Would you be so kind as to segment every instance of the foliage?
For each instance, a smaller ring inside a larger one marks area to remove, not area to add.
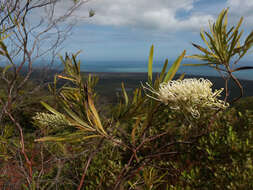
[[[185,157],[186,163],[190,163],[187,168],[189,168],[181,172],[179,184],[171,185],[171,189],[245,189],[253,189],[253,182],[252,184],[253,161],[252,141],[253,135],[253,117],[252,112],[247,111],[244,115],[234,109],[230,109],[223,117],[223,122],[219,124],[222,125],[214,131],[202,137],[198,141],[197,146],[193,148],[190,155]]]

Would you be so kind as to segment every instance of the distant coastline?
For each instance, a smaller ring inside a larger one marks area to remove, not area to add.
[[[89,61],[81,60],[81,72],[100,73],[107,73],[116,74],[114,73],[120,74],[125,73],[129,74],[134,73],[139,74],[143,74],[147,73],[147,61]],[[215,77],[220,77],[218,72],[212,68],[205,66],[200,66],[196,67],[190,66],[183,66],[182,64],[187,64],[200,63],[199,61],[183,60],[180,67],[179,66],[178,74],[186,73],[187,75]],[[234,73],[234,75],[238,78],[242,80],[249,80],[253,81],[253,70],[242,70]],[[161,72],[164,62],[162,61],[154,61],[153,66],[153,72]],[[63,66],[58,60],[54,65],[50,65],[51,70],[59,72],[61,70],[63,70]],[[43,70],[43,68],[49,66],[44,63],[39,61],[34,64],[34,69]],[[244,66],[253,66],[253,64],[249,60],[244,62],[240,62],[237,67]],[[168,68],[173,64],[173,60],[169,61]],[[3,67],[4,65],[0,63],[0,66]]]
[[[122,81],[124,84],[125,82],[125,86],[131,95],[131,90],[136,89],[134,88],[140,87],[141,82],[145,83],[147,80],[147,72],[102,72],[104,71],[96,72],[92,72],[82,71],[83,74],[86,75],[90,73],[99,76],[99,81],[96,88],[100,95],[108,97],[111,99],[115,99],[116,94],[120,91]],[[45,81],[52,82],[55,74],[62,72],[60,68],[58,69],[51,69],[47,70],[39,69],[35,69],[31,77],[35,81],[39,79]],[[192,74],[186,71],[185,78],[204,78],[208,79],[213,82],[215,89],[224,88],[225,84],[223,78],[219,76],[213,76],[201,74]],[[244,97],[253,96],[253,79],[242,79],[238,78],[244,88]],[[230,99],[239,95],[240,93],[238,88],[232,80],[230,80],[229,87],[231,95]],[[253,70],[249,70],[251,77],[253,78]],[[199,67],[187,67],[192,69],[195,68],[201,68]],[[175,76],[175,79],[179,77],[180,73]],[[154,79],[158,72],[154,72]],[[24,74],[27,71],[23,70]],[[210,70],[212,68],[206,68]]]
[[[81,60],[81,71],[85,72],[100,73],[135,73],[139,74],[148,72],[147,71],[147,62],[149,61],[89,61]],[[204,76],[211,76],[218,77],[220,76],[218,72],[212,68],[205,66],[185,66],[182,64],[193,64],[202,63],[198,61],[188,60],[183,60],[179,69],[177,73],[181,74],[185,73],[189,75]],[[244,80],[252,80],[253,82],[253,70],[242,70],[234,73],[237,78]],[[164,64],[164,61],[154,61],[153,66],[153,72],[159,72],[161,71]],[[249,61],[241,61],[237,66],[237,67],[246,66],[253,66],[253,64]],[[57,62],[51,67],[57,70],[63,70],[63,65],[59,62]],[[173,62],[173,58],[172,60],[169,60],[168,69],[170,68]],[[38,66],[43,67],[43,64],[37,63]]]

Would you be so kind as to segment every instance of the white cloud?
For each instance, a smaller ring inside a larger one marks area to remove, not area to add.
[[[90,8],[94,9],[96,13],[95,17],[89,21],[93,24],[109,26],[125,26],[140,29],[146,28],[144,29],[167,31],[172,31],[189,30],[198,31],[202,27],[207,27],[208,23],[208,20],[213,20],[213,16],[210,14],[202,12],[195,12],[194,5],[195,1],[196,2],[200,0],[93,0],[83,6],[83,8],[78,11],[75,18],[80,18],[87,16],[88,9]]]
[[[230,11],[232,17],[237,21],[239,20],[239,17],[243,16],[246,26],[247,27],[252,29],[253,23],[253,0],[227,0],[227,6],[229,7],[229,11]]]
[[[245,14],[243,15],[253,14],[252,11],[253,5],[253,1],[251,0],[229,0],[227,1],[228,7],[232,8],[230,9],[236,13]]]
[[[156,30],[168,32],[175,31],[199,31],[200,28],[207,28],[209,19],[213,21],[222,8],[230,7],[229,16],[231,23],[237,22],[240,16],[245,16],[245,22],[249,28],[253,26],[253,0],[225,0],[210,2],[210,6],[207,2],[211,0],[207,0],[90,0],[77,10],[71,18],[77,20],[82,23],[84,22],[88,22],[92,24],[106,26],[126,26],[135,29],[143,29]],[[59,4],[56,6],[55,15],[61,15],[65,12],[67,8],[73,5],[70,0],[61,0]],[[90,9],[95,9],[96,15],[91,19],[87,19],[88,15]],[[213,7],[209,10],[200,8],[197,4],[204,3],[202,2],[206,1],[205,6]]]

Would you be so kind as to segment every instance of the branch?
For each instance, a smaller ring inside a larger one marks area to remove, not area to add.
[[[91,161],[96,154],[100,149],[104,140],[106,139],[104,138],[102,138],[98,144],[95,150],[91,152],[89,156],[85,167],[83,172],[82,177],[81,179],[78,187],[77,190],[81,190],[81,189],[83,185],[86,174],[89,166],[91,162]]]

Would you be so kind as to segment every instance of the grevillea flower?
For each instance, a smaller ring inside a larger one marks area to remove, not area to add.
[[[156,97],[148,95],[148,96],[161,102],[168,106],[172,109],[177,110],[185,110],[191,113],[194,118],[200,118],[200,109],[210,109],[215,110],[220,109],[225,109],[228,105],[228,103],[218,99],[223,89],[215,90],[213,93],[212,87],[212,82],[208,80],[203,78],[199,79],[191,78],[193,79],[176,80],[170,81],[167,83],[161,83],[158,91],[154,90],[148,83],[148,87],[143,87],[153,93]]]

